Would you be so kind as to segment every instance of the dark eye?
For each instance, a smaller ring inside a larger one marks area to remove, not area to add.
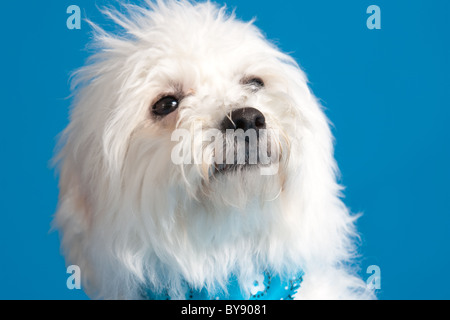
[[[251,90],[256,91],[257,91],[265,86],[264,82],[261,78],[257,77],[251,77],[243,79],[242,83],[247,86],[249,86]]]
[[[156,115],[163,116],[169,114],[174,111],[178,108],[179,103],[178,99],[172,96],[167,96],[162,98],[155,103],[152,108],[152,112]]]

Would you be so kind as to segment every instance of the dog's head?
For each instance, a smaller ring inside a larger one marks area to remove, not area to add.
[[[335,182],[335,165],[332,154],[332,139],[326,118],[307,85],[306,77],[292,58],[282,53],[265,39],[253,23],[240,22],[208,2],[194,5],[185,1],[160,2],[149,9],[129,8],[128,17],[112,11],[104,11],[127,32],[122,36],[110,35],[94,25],[96,43],[100,49],[87,66],[76,72],[74,85],[77,89],[70,123],[63,136],[63,146],[58,158],[61,164],[61,196],[57,222],[67,235],[64,239],[67,247],[74,246],[69,224],[76,220],[77,230],[86,230],[87,238],[76,245],[82,249],[72,251],[72,260],[96,260],[95,254],[80,259],[83,251],[98,249],[99,254],[106,245],[123,264],[140,278],[158,278],[146,271],[170,266],[185,278],[200,284],[225,275],[238,264],[259,268],[262,264],[277,268],[296,263],[315,250],[302,247],[307,242],[317,249],[340,232],[335,222],[340,221],[346,229],[349,223],[336,212],[345,211],[337,197],[339,187]],[[326,237],[319,236],[331,225]]]

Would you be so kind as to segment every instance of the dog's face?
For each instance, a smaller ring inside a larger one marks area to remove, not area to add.
[[[128,176],[137,175],[152,182],[158,180],[170,182],[165,189],[172,187],[179,188],[182,195],[189,195],[194,201],[211,202],[218,205],[243,207],[256,196],[265,200],[276,198],[283,186],[292,144],[298,134],[294,128],[301,123],[299,110],[289,93],[289,79],[281,71],[281,64],[267,45],[255,35],[253,40],[261,47],[251,46],[242,52],[235,53],[226,48],[234,38],[226,39],[226,35],[220,35],[220,41],[206,42],[200,41],[192,46],[196,49],[181,47],[175,52],[152,61],[153,67],[150,72],[155,76],[150,78],[147,102],[131,136],[124,166]],[[167,34],[164,39],[170,39],[164,48],[172,47],[174,39]],[[190,39],[185,39],[193,35],[188,34],[182,38],[191,46]],[[135,169],[144,167],[149,176]],[[131,108],[130,113],[134,112],[133,105],[125,104]],[[124,116],[121,121],[130,121]],[[201,38],[205,35],[195,35]]]
[[[170,197],[171,201],[207,205],[226,208],[234,207],[244,209],[249,202],[275,200],[286,186],[290,168],[298,168],[301,136],[308,124],[306,116],[302,116],[302,108],[307,109],[311,99],[305,78],[294,62],[266,41],[252,24],[245,24],[232,19],[209,25],[202,14],[211,14],[205,10],[186,28],[185,17],[171,14],[171,19],[149,28],[145,43],[135,43],[125,55],[130,56],[111,81],[119,81],[123,90],[112,90],[112,113],[102,115],[107,126],[108,151],[121,150],[124,190],[145,208],[147,200],[153,202],[152,194],[155,183],[167,193],[157,197]],[[117,165],[117,157],[112,157],[113,165]],[[124,81],[131,84],[124,87]]]
[[[134,20],[107,12],[129,34],[124,37],[111,36],[98,29],[96,40],[101,49],[86,66],[75,75],[76,94],[70,123],[63,136],[64,146],[59,155],[61,166],[61,192],[57,223],[64,231],[63,246],[69,249],[69,259],[93,272],[89,277],[97,281],[109,266],[108,261],[117,261],[124,271],[116,276],[132,274],[139,279],[153,279],[155,283],[167,276],[176,282],[181,277],[199,285],[215,283],[218,278],[227,276],[232,268],[255,269],[269,266],[274,270],[295,270],[304,258],[321,254],[332,259],[327,246],[343,246],[340,236],[336,230],[347,227],[346,213],[337,197],[339,186],[335,183],[332,141],[326,117],[308,88],[306,77],[294,61],[269,43],[252,23],[243,23],[206,3],[194,6],[186,2],[168,1],[167,5],[161,2],[152,10],[140,10],[130,13]]]

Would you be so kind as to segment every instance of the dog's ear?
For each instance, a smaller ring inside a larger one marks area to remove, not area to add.
[[[59,188],[58,208],[54,219],[52,227],[61,231],[63,251],[71,252],[70,248],[67,248],[68,245],[74,245],[72,239],[75,236],[87,233],[91,222],[90,211],[87,197],[81,185],[79,177],[79,173],[73,161],[63,150],[58,154]]]
[[[90,237],[89,233],[92,223],[92,209],[90,205],[86,191],[82,186],[79,177],[79,173],[76,168],[72,159],[62,152],[59,153],[60,158],[58,163],[59,171],[59,187],[60,191],[57,211],[52,224],[52,229],[57,229],[60,233],[61,245],[61,249],[66,261],[66,265],[75,265],[79,267],[81,271],[81,275],[82,285],[85,291],[89,294],[95,295],[95,293],[86,291],[87,289],[91,288],[94,281],[92,266],[90,259],[89,248]]]
[[[83,190],[79,176],[70,159],[66,159],[61,167],[59,183],[60,194],[59,195],[59,206],[57,216],[57,218],[62,215],[70,215],[72,219],[78,220],[79,227],[87,229],[91,223],[90,207],[88,204],[88,197],[85,190]]]

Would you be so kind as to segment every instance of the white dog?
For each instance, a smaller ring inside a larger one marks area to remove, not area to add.
[[[94,25],[97,52],[85,67],[76,72],[74,80],[75,97],[69,125],[61,136],[61,146],[56,159],[60,168],[60,200],[54,224],[62,233],[62,247],[68,263],[79,265],[85,291],[93,298],[118,299],[329,299],[372,298],[373,294],[349,267],[355,254],[355,219],[340,200],[341,187],[336,182],[337,167],[333,157],[333,140],[326,117],[307,85],[306,77],[292,58],[282,53],[265,39],[252,22],[244,23],[209,2],[199,4],[171,0],[148,4],[147,9],[126,4],[126,14],[113,10],[105,10],[106,14],[126,31],[121,35],[111,35]],[[263,141],[267,140],[269,162],[263,163],[261,152],[252,163],[251,131],[257,138],[256,149],[263,149]],[[246,133],[245,140],[226,137],[222,141],[216,134],[231,131]],[[236,159],[242,147],[246,150],[240,163]]]

